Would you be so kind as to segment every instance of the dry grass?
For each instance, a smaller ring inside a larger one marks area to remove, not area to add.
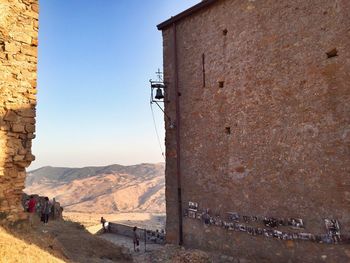
[[[131,257],[128,251],[109,242],[91,234],[81,225],[77,223],[62,220],[58,221],[52,221],[47,225],[42,225],[37,217],[37,221],[32,229],[25,223],[16,227],[8,228],[0,228],[0,263],[10,263],[15,262],[22,263],[61,262],[74,262],[89,263],[112,262],[131,262]]]
[[[43,250],[35,244],[31,244],[20,239],[8,233],[8,231],[0,227],[0,263],[10,263],[14,262],[23,263],[39,263],[46,262],[51,263],[65,262],[60,259],[54,256]]]

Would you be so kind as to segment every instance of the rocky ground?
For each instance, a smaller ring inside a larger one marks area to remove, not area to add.
[[[198,250],[188,249],[184,249],[183,247],[172,245],[164,245],[151,243],[147,243],[146,246],[142,241],[140,244],[140,251],[135,252],[133,248],[133,242],[132,238],[122,236],[115,234],[108,233],[106,234],[101,234],[100,237],[113,243],[127,250],[132,256],[135,263],[244,263],[252,262],[245,259],[236,259],[232,257],[220,254],[210,253]]]
[[[140,252],[135,252],[133,248],[133,242],[132,238],[127,237],[109,233],[100,235],[100,237],[126,249],[127,249],[132,256],[135,263],[199,263],[224,262],[213,255],[210,255],[202,251],[196,250],[187,250],[182,247],[171,245],[164,245],[147,243],[146,246],[142,241],[140,244]]]
[[[171,245],[166,245],[161,249],[153,251],[149,253],[142,253],[133,256],[135,263],[206,263],[215,262],[208,254],[202,251],[196,250],[186,250],[180,247]]]

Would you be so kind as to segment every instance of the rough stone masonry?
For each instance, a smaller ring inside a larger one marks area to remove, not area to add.
[[[22,192],[26,176],[25,169],[35,159],[31,152],[31,142],[34,137],[35,127],[36,88],[37,82],[37,57],[38,35],[38,0],[0,0],[0,219],[5,219],[13,221],[27,218],[21,205]]]
[[[189,202],[197,203],[200,209],[209,211],[210,216],[229,220],[227,212],[236,212],[242,215],[275,218],[301,218],[305,228],[298,230],[287,227],[276,228],[285,231],[318,234],[327,233],[325,219],[338,219],[341,234],[350,234],[350,1],[346,0],[283,0],[279,1],[265,0],[207,0],[157,26],[163,32],[164,76],[166,87],[165,112],[175,124],[175,129],[166,118],[166,168],[167,242],[177,243],[182,240],[185,246],[217,251],[240,258],[246,262],[350,262],[350,246],[343,244],[331,244],[255,236],[242,231],[232,231],[183,216]],[[183,206],[179,213],[179,200]]]

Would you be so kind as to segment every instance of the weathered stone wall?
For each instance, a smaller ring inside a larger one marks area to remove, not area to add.
[[[201,208],[209,208],[210,214],[227,218],[226,212],[234,211],[244,215],[268,216],[278,218],[301,217],[306,225],[303,231],[317,234],[326,232],[324,218],[339,219],[342,234],[348,234],[350,230],[350,60],[350,0],[288,1],[271,1],[220,0],[210,6],[176,23],[177,38],[179,94],[175,94],[175,77],[174,34],[172,26],[163,30],[164,48],[164,74],[169,101],[166,105],[166,113],[175,121],[175,95],[180,97],[180,152],[183,205],[185,209],[189,201],[197,202]],[[343,245],[321,244],[304,241],[284,241],[236,232],[213,226],[206,226],[198,220],[183,218],[184,242],[187,246],[219,251],[259,262],[348,262],[350,258],[350,248]],[[171,129],[168,122],[166,128],[166,158],[167,241],[176,243],[179,237],[178,232],[176,129]],[[338,55],[328,57],[326,53],[333,50]]]
[[[0,213],[2,218],[6,217],[10,221],[26,218],[21,205],[22,191],[24,187],[25,173],[25,168],[35,159],[31,152],[31,141],[34,137],[35,127],[35,119],[37,64],[38,26],[38,0],[0,0]]]

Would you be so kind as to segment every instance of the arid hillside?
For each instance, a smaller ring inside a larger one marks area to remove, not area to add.
[[[29,227],[26,223],[13,226],[0,226],[0,263],[35,263],[77,262],[86,263],[117,262],[123,263],[128,262],[133,262],[129,251],[121,246],[117,246],[92,234],[85,230],[83,226],[77,223],[60,220],[51,221],[46,225],[40,223],[39,217],[35,217],[33,227]]]
[[[75,212],[99,213],[104,214],[109,213],[139,211],[140,212],[165,212],[165,197],[164,192],[165,188],[164,169],[164,163],[157,164],[142,164],[130,166],[113,165],[101,167],[67,168],[45,167],[29,172],[26,181],[26,185],[25,192],[29,194],[40,194],[51,198],[55,197],[57,201],[59,201],[66,211]]]

